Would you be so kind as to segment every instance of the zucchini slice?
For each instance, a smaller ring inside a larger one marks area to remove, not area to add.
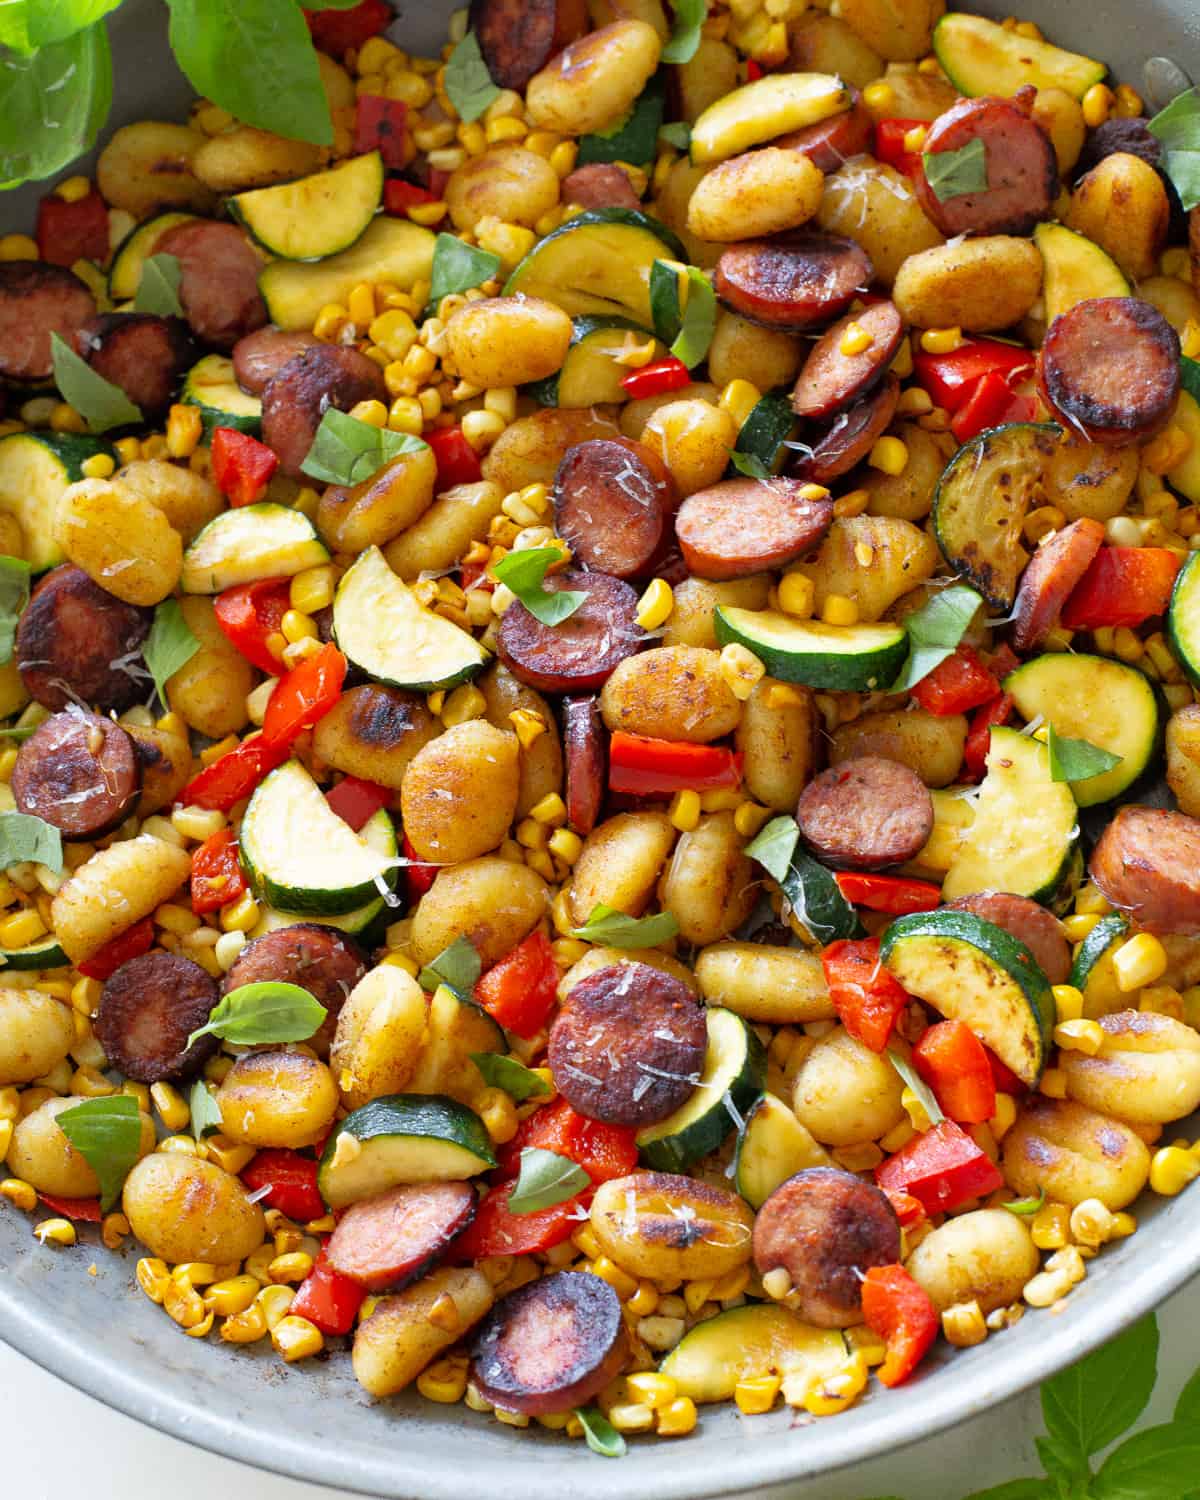
[[[286,912],[260,902],[260,917],[256,926],[246,935],[252,940],[268,932],[292,926],[302,922],[328,926],[350,935],[361,936],[377,924],[383,913],[384,919],[381,925],[385,926],[403,915],[403,903],[394,892],[391,898],[395,905],[391,907],[381,895],[356,909],[342,914],[294,913]],[[385,852],[382,839],[375,833],[376,825],[374,818],[362,830],[363,836],[380,852]],[[364,939],[366,947],[372,945]]]
[[[383,1193],[398,1185],[441,1181],[464,1180],[497,1166],[488,1134],[478,1115],[457,1101],[439,1095],[400,1094],[378,1097],[348,1115],[328,1140],[318,1168],[318,1187],[329,1208],[336,1208]]]
[[[1078,809],[1069,785],[1051,781],[1048,747],[1031,736],[1007,727],[992,727],[986,763],[987,773],[979,791],[973,823],[962,836],[959,852],[946,874],[942,892],[944,901],[986,890],[1000,890],[1050,903],[1077,874]]]
[[[841,1331],[812,1327],[784,1306],[760,1302],[730,1309],[696,1324],[664,1359],[659,1371],[675,1380],[679,1394],[700,1403],[731,1399],[736,1384],[744,1378],[764,1374],[800,1374],[806,1383],[834,1375],[846,1358],[846,1345]]]
[[[134,299],[139,288],[144,263],[153,253],[158,240],[169,230],[181,224],[193,221],[198,216],[184,212],[168,212],[159,215],[135,227],[123,240],[114,254],[108,276],[109,296],[114,304]]]
[[[1034,230],[1034,240],[1044,262],[1043,295],[1046,325],[1084,299],[1108,297],[1126,297],[1132,294],[1129,283],[1114,261],[1094,242],[1060,224],[1040,223]]]
[[[324,795],[301,763],[293,759],[268,775],[254,792],[242,823],[240,839],[241,857],[250,883],[274,907],[295,913],[333,913],[353,911],[378,894],[382,895],[395,882],[397,851],[395,833],[386,810],[380,809],[368,823],[375,837],[356,833],[330,807]]]
[[[647,1164],[659,1171],[682,1173],[695,1161],[719,1147],[734,1128],[742,1128],[747,1113],[764,1087],[767,1055],[757,1035],[741,1017],[724,1008],[709,1008],[706,1013],[707,1051],[701,1077],[691,1097],[674,1114],[639,1133],[636,1142]]]
[[[1054,424],[1013,423],[984,431],[959,449],[942,474],[935,496],[933,514],[936,539],[950,566],[996,608],[1007,611],[1014,603],[1018,579],[1030,556],[1022,544],[1022,525],[1031,504],[1042,492],[1043,473],[1055,450],[1061,430]]]
[[[522,293],[551,301],[571,315],[629,319],[642,328],[653,327],[649,290],[650,275],[655,260],[688,260],[675,234],[660,222],[641,212],[620,208],[602,208],[577,214],[537,243],[515,268],[504,287],[504,295]]]
[[[1193,684],[1200,684],[1200,565],[1200,553],[1193,553],[1186,561],[1176,577],[1167,616],[1167,636],[1171,650]]]
[[[410,588],[390,569],[377,546],[362,553],[341,580],[333,605],[333,631],[338,644],[353,664],[380,682],[416,691],[429,691],[456,686],[480,672],[487,658],[484,650],[469,633],[422,606]]]
[[[235,380],[232,361],[223,355],[211,354],[201,359],[186,375],[180,400],[182,404],[199,408],[204,432],[209,439],[215,427],[225,427],[256,436],[261,432],[262,400],[242,390]]]
[[[378,212],[383,192],[384,173],[380,152],[373,151],[297,180],[240,193],[226,200],[232,214],[264,249],[287,260],[320,260],[346,250],[360,239]]]
[[[693,124],[690,141],[691,161],[698,165],[718,162],[789,132],[809,126],[849,109],[853,96],[839,77],[831,74],[810,72],[783,72],[764,76],[733,90],[705,109]]]
[[[1125,940],[1129,927],[1129,920],[1123,913],[1113,912],[1102,917],[1084,938],[1076,950],[1068,982],[1082,994],[1084,999],[1084,1016],[1093,1019],[1129,1007],[1130,993],[1119,988],[1112,960],[1115,949]]]
[[[737,1191],[756,1211],[779,1185],[798,1172],[811,1167],[832,1165],[831,1158],[799,1121],[791,1109],[773,1094],[765,1093],[751,1111],[739,1136],[734,1157],[734,1178]]]
[[[225,511],[201,529],[185,552],[181,577],[182,592],[194,594],[215,594],[233,586],[271,578],[288,577],[329,561],[329,554],[309,520],[303,513],[269,501]]]
[[[978,15],[957,12],[943,16],[933,31],[933,51],[950,81],[962,94],[972,97],[984,95],[1014,96],[1020,88],[1029,85],[1039,89],[1062,88],[1079,99],[1109,71],[1104,63],[1016,33]]]
[[[116,451],[109,442],[90,436],[26,430],[0,438],[0,512],[11,514],[21,527],[25,558],[36,573],[55,566],[66,559],[53,534],[58,502],[68,486],[84,478],[82,464],[99,453],[116,460]]]
[[[613,355],[621,351],[630,332],[642,345],[651,334],[628,319],[577,317],[573,321],[571,342],[563,365],[557,373],[525,387],[525,392],[544,405],[580,409],[595,405],[625,402],[628,396],[620,381],[632,371],[614,360]],[[660,359],[667,353],[662,344],[656,341],[652,360]]]
[[[963,842],[975,818],[975,787],[951,787],[930,790],[934,814],[933,829],[928,840],[911,865],[940,881],[959,855]]]
[[[1123,759],[1109,771],[1069,784],[1078,805],[1084,807],[1114,799],[1132,785],[1159,753],[1163,729],[1159,701],[1147,676],[1120,661],[1091,655],[1061,652],[1038,656],[1006,677],[1003,687],[1027,721],[1039,716],[1053,724],[1056,735],[1084,739]]]
[[[411,1092],[423,1094],[443,1094],[472,1106],[488,1087],[470,1054],[484,1052],[507,1053],[508,1047],[502,1028],[476,1003],[457,994],[446,985],[440,985],[431,999],[426,1037],[416,1070],[408,1085]]]
[[[718,606],[714,613],[714,629],[718,644],[741,643],[762,661],[768,674],[779,680],[802,683],[818,689],[860,691],[886,688],[895,678],[908,654],[907,635],[902,625],[886,621],[840,627],[813,620],[800,621],[774,610],[755,611],[731,606]]]
[[[758,400],[741,426],[734,448],[735,453],[753,455],[773,474],[779,473],[788,455],[783,445],[794,437],[799,425],[789,398],[787,390],[767,393]]]
[[[281,260],[269,263],[259,275],[259,288],[272,323],[285,330],[311,330],[322,308],[331,303],[344,303],[354,287],[362,283],[389,283],[407,292],[419,281],[430,281],[435,238],[431,231],[405,220],[382,216],[374,219],[352,247],[315,264]]]
[[[54,936],[44,936],[33,943],[19,948],[0,948],[0,970],[5,968],[17,970],[47,970],[70,966],[71,961]]]
[[[879,954],[883,963],[905,989],[949,1018],[963,1021],[1030,1089],[1037,1086],[1051,1046],[1056,1011],[1050,985],[1029,950],[1008,932],[970,912],[944,909],[899,918],[884,931]]]

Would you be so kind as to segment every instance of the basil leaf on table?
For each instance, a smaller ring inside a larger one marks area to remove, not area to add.
[[[52,176],[91,148],[111,109],[113,84],[111,55],[106,28],[100,22],[63,40],[42,47],[26,55],[14,50],[0,65],[0,188]],[[15,22],[8,34],[15,35],[19,29]]]
[[[931,1122],[935,1125],[943,1121],[945,1117],[932,1090],[920,1076],[910,1062],[894,1047],[887,1047],[887,1055],[891,1064],[904,1083],[918,1098],[925,1110]]]
[[[193,1084],[189,1094],[189,1109],[193,1138],[198,1141],[209,1135],[220,1132],[222,1128],[222,1118],[219,1106],[214,1096],[208,1089],[202,1079],[197,1079]]]
[[[793,855],[799,838],[799,830],[795,818],[785,814],[769,820],[745,849],[746,856],[760,864],[776,881],[782,884],[789,874]]]
[[[1109,752],[1085,739],[1068,738],[1057,734],[1052,723],[1048,727],[1047,745],[1052,782],[1082,781],[1110,770],[1122,761],[1123,757]]]
[[[654,947],[677,935],[679,928],[674,914],[663,912],[636,918],[601,903],[594,907],[585,925],[572,929],[572,936],[578,939],[621,949],[632,950]]]
[[[526,1147],[521,1150],[519,1176],[508,1197],[507,1206],[509,1214],[520,1215],[539,1212],[571,1199],[591,1185],[591,1179],[586,1171],[572,1160],[555,1152],[535,1147]]]
[[[61,873],[63,869],[62,843],[60,830],[37,816],[15,812],[0,813],[0,871],[6,870],[15,864],[30,862],[40,864],[55,873]]]
[[[63,341],[58,333],[51,333],[54,378],[63,399],[78,411],[94,435],[114,428],[142,422],[144,414],[129,399],[123,390],[105,379]]]
[[[988,184],[986,149],[982,138],[976,136],[960,149],[935,152],[924,152],[921,158],[923,171],[930,188],[941,203],[968,194],[987,191]]]
[[[64,40],[100,21],[107,14],[119,7],[123,0],[29,0],[25,7],[28,42],[34,47],[41,47]]]
[[[1158,1328],[1151,1314],[1086,1358],[1042,1384],[1041,1392],[1043,1416],[1049,1436],[1084,1458],[1108,1446],[1138,1419],[1148,1402],[1155,1382],[1158,1345]]]
[[[212,1034],[239,1045],[306,1040],[316,1032],[326,1017],[327,1011],[308,990],[294,984],[278,981],[262,981],[237,987],[225,995],[213,1009],[206,1024],[191,1033],[186,1041],[189,1048],[201,1036]]]
[[[158,696],[163,705],[167,705],[166,682],[192,658],[200,648],[200,644],[188,625],[178,599],[168,598],[158,604],[143,650],[143,656],[148,670],[153,678]]]
[[[406,453],[415,452],[427,446],[421,439],[406,433],[377,428],[331,406],[324,412],[312,446],[301,467],[306,475],[326,483],[351,486],[369,479],[393,459]]]
[[[431,960],[430,964],[421,970],[417,980],[425,990],[435,990],[442,983],[461,997],[469,997],[482,971],[481,959],[473,944],[461,934],[445,949]]]
[[[1058,1487],[1041,1478],[1031,1477],[1010,1481],[984,1491],[974,1492],[964,1500],[1061,1500],[1061,1493]]]
[[[496,275],[502,264],[500,257],[494,253],[466,244],[456,236],[443,232],[436,237],[432,264],[429,306],[434,310],[445,296],[475,288]]]
[[[923,606],[906,617],[903,623],[909,639],[909,654],[899,676],[888,691],[897,692],[909,690],[953,654],[983,601],[975,589],[959,584],[942,589]]]
[[[588,1448],[599,1456],[613,1458],[625,1456],[627,1449],[626,1441],[597,1407],[576,1408],[574,1413],[583,1428]]]
[[[501,92],[492,79],[482,55],[478,40],[474,32],[469,31],[455,47],[445,66],[443,78],[446,93],[462,121],[469,123],[479,118]]]
[[[1188,1488],[1194,1488],[1200,1471],[1200,1432],[1188,1425],[1172,1422],[1150,1427],[1131,1436],[1108,1456],[1089,1486],[1088,1493],[1092,1500],[1177,1500]]]
[[[145,260],[134,302],[134,311],[165,317],[184,315],[179,295],[182,271],[178,258],[169,254],[155,254]]]
[[[31,570],[30,564],[21,559],[0,554],[0,664],[6,664],[12,659],[17,623],[29,599]]]
[[[707,0],[670,0],[674,14],[674,22],[671,34],[661,53],[661,62],[679,64],[691,61],[698,49],[703,25],[707,17]]]
[[[544,578],[551,565],[564,559],[564,553],[556,546],[511,551],[493,567],[494,576],[507,586],[536,619],[548,626],[560,624],[578,610],[588,597],[585,591],[544,589]]]
[[[694,266],[687,266],[689,292],[682,316],[680,332],[672,344],[670,352],[691,369],[702,361],[707,354],[715,330],[716,314],[716,297],[708,278]]]
[[[1193,88],[1180,94],[1148,122],[1147,128],[1161,141],[1165,149],[1165,170],[1179,195],[1184,211],[1200,205],[1200,92]]]
[[[85,1159],[99,1180],[101,1209],[106,1213],[117,1200],[126,1177],[138,1159],[142,1130],[137,1101],[130,1095],[114,1094],[108,1096],[90,1099],[57,1115],[54,1121],[74,1147]]]
[[[501,1054],[489,1053],[470,1053],[472,1058],[488,1086],[502,1089],[516,1102],[521,1103],[530,1098],[550,1094],[550,1088],[539,1075],[516,1060]]]

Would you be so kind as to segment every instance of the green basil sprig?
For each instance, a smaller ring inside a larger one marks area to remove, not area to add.
[[[306,475],[328,484],[353,485],[366,481],[395,458],[427,447],[423,440],[409,434],[375,427],[331,406],[324,412],[312,445],[301,467]]]
[[[986,149],[982,138],[976,136],[960,149],[923,153],[921,159],[925,177],[935,196],[942,202],[964,195],[987,191],[988,181]]]
[[[489,1053],[470,1053],[471,1057],[488,1085],[502,1090],[518,1103],[534,1097],[549,1095],[551,1089],[536,1072],[526,1067],[517,1060],[501,1054]]]
[[[524,1215],[541,1211],[573,1198],[590,1186],[591,1179],[586,1171],[572,1160],[558,1153],[535,1147],[526,1147],[521,1151],[519,1176],[507,1199],[508,1212],[515,1215]]]
[[[200,650],[200,644],[188,625],[178,599],[169,598],[157,604],[154,618],[143,649],[144,660],[153,679],[159,699],[165,706],[167,702],[165,685],[168,679],[181,669]]]
[[[908,615],[903,622],[909,641],[909,654],[899,675],[889,691],[905,691],[914,686],[954,653],[983,602],[981,596],[967,585],[955,584],[936,593],[919,609]]]
[[[84,419],[90,432],[97,434],[115,428],[143,422],[143,414],[122,389],[102,377],[56,333],[51,333],[51,341],[55,382],[64,400],[76,409]]]
[[[443,232],[436,237],[432,264],[429,308],[434,311],[445,296],[476,288],[496,275],[502,264],[500,257],[494,253],[466,244],[455,235]]]
[[[276,981],[262,981],[237,987],[226,994],[213,1009],[206,1024],[190,1034],[186,1045],[190,1048],[199,1037],[212,1034],[238,1045],[247,1045],[308,1040],[326,1019],[327,1011],[308,990],[291,983]]]
[[[574,590],[546,590],[544,580],[550,566],[564,559],[564,554],[558,547],[542,547],[511,551],[492,569],[497,579],[508,587],[536,619],[548,626],[558,625],[577,611],[588,597],[587,592]]]
[[[182,267],[177,257],[164,253],[150,256],[144,262],[134,302],[134,311],[164,317],[184,315],[179,293],[182,276]]]
[[[1123,758],[1085,739],[1059,736],[1051,723],[1048,727],[1047,744],[1052,782],[1081,781],[1106,772],[1120,763]]]
[[[627,950],[634,950],[655,947],[677,935],[679,928],[677,920],[669,911],[636,918],[600,902],[593,909],[585,925],[572,929],[572,935],[581,940]]]
[[[444,70],[444,86],[447,95],[462,121],[468,122],[478,119],[501,92],[490,76],[475,33],[469,31],[454,48]]]
[[[583,1428],[588,1448],[599,1456],[610,1458],[623,1457],[627,1451],[626,1441],[597,1407],[576,1408],[574,1413]]]
[[[467,937],[460,935],[419,972],[418,981],[425,990],[433,991],[443,984],[462,998],[469,998],[482,971],[482,963],[478,952]]]
[[[5,870],[16,864],[27,862],[39,863],[56,874],[63,871],[62,840],[60,830],[37,816],[13,811],[0,814],[0,870]]]
[[[5,555],[0,557],[0,664],[5,664],[12,659],[17,623],[29,599],[30,591],[31,565],[23,560]]]
[[[91,1099],[55,1116],[55,1123],[85,1159],[100,1182],[101,1209],[107,1212],[117,1200],[126,1177],[138,1159],[142,1130],[138,1102],[130,1095],[115,1094]]]

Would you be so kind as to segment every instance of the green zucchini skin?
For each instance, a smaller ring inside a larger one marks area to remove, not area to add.
[[[376,1098],[349,1114],[328,1138],[318,1169],[318,1186],[324,1200],[333,1208],[379,1194],[404,1183],[465,1179],[497,1166],[488,1133],[479,1117],[464,1105],[443,1095],[396,1094]],[[339,1163],[339,1136],[351,1136],[361,1148],[348,1162]]]
[[[794,438],[799,425],[791,406],[790,393],[786,390],[765,393],[754,406],[739,431],[734,448],[735,453],[747,454],[756,458],[774,475],[781,471],[787,455],[784,444]],[[727,477],[735,477],[738,471],[731,465]]]
[[[735,643],[745,646],[763,662],[768,675],[782,681],[794,682],[829,691],[868,691],[885,688],[895,679],[908,654],[908,638],[903,626],[886,622],[848,626],[830,626],[818,621],[800,621],[773,610],[754,611],[721,604],[713,611],[714,632],[719,645]]]
[[[24,557],[35,573],[61,564],[66,557],[54,534],[54,519],[59,500],[67,488],[85,477],[82,466],[88,459],[102,454],[117,462],[117,452],[110,442],[98,437],[40,431],[15,432],[0,438],[0,512],[11,514],[19,523],[24,543]]]
[[[1084,1001],[1084,1016],[1093,1019],[1121,1008],[1128,1003],[1128,997],[1118,989],[1111,963],[1111,952],[1124,941],[1129,931],[1130,921],[1122,912],[1111,912],[1102,917],[1080,943],[1075,954],[1068,982],[1082,994]]]
[[[1194,552],[1185,562],[1176,577],[1167,614],[1167,639],[1172,652],[1194,686],[1200,686],[1200,553]]]

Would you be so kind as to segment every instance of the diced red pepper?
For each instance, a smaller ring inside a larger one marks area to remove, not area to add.
[[[480,1204],[474,1219],[467,1229],[454,1243],[452,1252],[455,1259],[462,1262],[503,1255],[517,1255],[544,1252],[568,1240],[588,1220],[587,1206],[592,1196],[592,1189],[564,1202],[537,1212],[517,1215],[508,1212],[508,1199],[517,1179],[513,1177],[492,1187]]]
[[[317,1177],[318,1164],[315,1159],[286,1148],[260,1149],[240,1174],[244,1185],[254,1193],[266,1187],[265,1203],[300,1224],[323,1217],[327,1210],[318,1188]]]
[[[39,202],[35,234],[41,259],[54,265],[69,267],[82,258],[102,263],[110,256],[108,208],[101,194],[94,188],[83,197],[69,202],[54,192],[45,195]]]
[[[926,1217],[925,1210],[920,1201],[907,1192],[895,1190],[888,1191],[884,1191],[896,1215],[901,1227],[909,1227]]]
[[[986,769],[986,757],[989,748],[991,727],[1005,724],[1012,711],[1013,703],[1010,695],[1002,692],[989,702],[980,706],[973,714],[964,747],[963,780],[976,781],[982,779]]]
[[[474,998],[501,1026],[525,1040],[537,1034],[554,1004],[559,977],[550,941],[542,932],[535,930],[481,977],[475,985]]]
[[[437,492],[463,484],[479,483],[483,475],[479,458],[463,434],[460,426],[452,426],[433,430],[425,435],[425,440],[433,451],[437,466]]]
[[[882,1053],[886,1047],[896,1021],[910,1000],[910,996],[881,962],[879,938],[843,939],[828,945],[820,956],[831,1001],[847,1031],[871,1050]]]
[[[964,1202],[991,1193],[1003,1185],[1003,1178],[991,1159],[957,1123],[948,1119],[917,1135],[904,1147],[875,1169],[876,1183],[885,1190],[906,1192],[919,1200],[929,1214],[949,1212]]]
[[[209,836],[192,854],[191,895],[193,911],[197,916],[215,910],[240,897],[247,888],[239,857],[237,840],[231,829],[225,828]]]
[[[38,1196],[42,1203],[54,1213],[77,1222],[102,1223],[102,1213],[99,1198],[64,1198],[39,1191]]]
[[[595,1185],[626,1175],[635,1168],[638,1155],[635,1130],[594,1120],[576,1112],[565,1099],[560,1096],[537,1110],[521,1123],[516,1136],[498,1152],[499,1172],[505,1176],[515,1176],[519,1170],[521,1151],[527,1147],[537,1147],[569,1158],[585,1170]]]
[[[364,154],[378,150],[385,168],[395,170],[402,169],[412,157],[413,149],[407,126],[408,105],[403,101],[372,94],[360,94],[357,100],[355,146],[355,154]]]
[[[940,886],[929,882],[905,877],[851,872],[836,872],[835,879],[842,894],[851,904],[872,910],[897,915],[932,910],[941,904]]]
[[[1000,375],[1011,392],[1012,384],[1033,371],[1036,356],[1029,350],[987,338],[975,338],[965,342],[956,349],[944,354],[932,354],[920,351],[914,354],[914,377],[937,405],[955,414],[964,405],[981,379],[992,374]]]
[[[1166,548],[1103,546],[1068,598],[1061,615],[1062,625],[1071,630],[1137,626],[1150,618],[1165,613],[1181,560]]]
[[[996,1091],[1017,1096],[1025,1092],[1026,1086],[996,1055],[986,1044],[984,1049],[989,1063]]]
[[[383,32],[395,19],[395,10],[384,0],[363,0],[360,4],[345,10],[306,11],[304,14],[315,44],[319,49],[339,58],[352,49],[357,50],[370,38]]]
[[[342,1336],[350,1333],[367,1293],[366,1289],[335,1270],[330,1263],[327,1250],[323,1247],[309,1275],[300,1285],[288,1310],[291,1315],[304,1317],[327,1336]]]
[[[742,781],[742,755],[722,747],[666,740],[618,731],[611,735],[609,765],[609,787],[614,792],[635,795],[661,795],[683,790],[737,789]]]
[[[972,648],[961,645],[911,689],[911,695],[922,708],[935,715],[943,716],[964,713],[993,699],[1000,691],[1000,682],[985,666]]]
[[[404,868],[405,881],[410,905],[414,905],[431,889],[440,868],[438,865],[420,862],[416,851],[405,834],[403,838],[403,854],[406,860],[410,861]]]
[[[1005,641],[985,656],[985,665],[1000,684],[1021,664],[1020,659]]]
[[[273,690],[267,704],[262,729],[262,738],[270,746],[289,747],[301,732],[310,728],[332,709],[340,697],[348,666],[346,657],[333,642],[328,642],[281,678]]]
[[[154,942],[154,927],[152,918],[148,916],[113,938],[88,959],[77,964],[78,971],[86,977],[105,981],[126,962],[148,951]]]
[[[288,758],[287,745],[271,746],[259,735],[254,735],[204,769],[186,785],[176,800],[183,806],[192,805],[227,812],[239,801],[248,796],[265,776]]]
[[[912,1058],[918,1074],[931,1088],[941,1109],[950,1119],[963,1124],[981,1123],[993,1118],[996,1106],[996,1088],[987,1053],[981,1041],[966,1024],[958,1020],[946,1020],[929,1027],[913,1049]]]
[[[211,447],[212,472],[214,481],[233,507],[249,506],[261,499],[278,465],[278,457],[271,448],[248,434],[227,427],[218,427],[213,431]]]
[[[888,1356],[875,1372],[882,1383],[890,1388],[899,1385],[911,1375],[936,1339],[940,1328],[940,1317],[930,1297],[900,1264],[869,1268],[862,1284],[862,1307],[867,1326],[886,1342]]]
[[[383,198],[384,210],[389,215],[402,218],[407,217],[410,208],[440,201],[435,194],[425,188],[401,178],[390,178],[385,182]]]
[[[214,601],[214,611],[218,625],[243,656],[255,666],[273,677],[281,672],[281,660],[268,647],[267,642],[272,635],[280,635],[283,615],[290,609],[290,583],[288,579],[270,579],[236,586],[219,594]]]
[[[922,170],[920,152],[909,151],[904,144],[905,138],[912,129],[925,127],[926,122],[912,119],[892,118],[878,121],[875,126],[874,139],[874,154],[877,159],[907,176],[912,177]]]
[[[691,374],[686,364],[675,356],[669,356],[633,370],[622,378],[620,383],[631,401],[662,394],[683,388],[691,383]]]
[[[764,76],[764,70],[761,64],[751,57],[747,62],[747,82],[755,82]]]
[[[998,372],[991,372],[981,377],[968,388],[961,405],[951,418],[951,431],[960,444],[966,443],[987,429],[1013,422],[1030,422],[1036,413],[1036,403],[1032,397],[1014,393],[1006,377]]]
[[[388,806],[393,798],[391,789],[358,777],[347,776],[326,794],[326,799],[330,806],[356,833],[381,809]]]

